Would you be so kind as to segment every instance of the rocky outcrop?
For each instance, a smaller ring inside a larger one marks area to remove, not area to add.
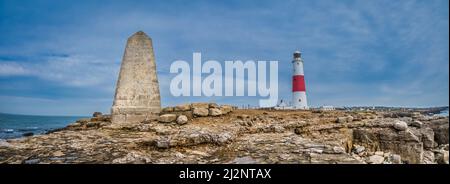
[[[170,123],[175,121],[179,124],[185,124],[190,120],[197,117],[219,116],[226,115],[231,112],[233,111],[233,107],[229,105],[223,105],[219,106],[218,104],[214,103],[194,103],[190,104],[186,104],[178,105],[174,107],[167,107],[163,108],[160,114],[160,122]],[[171,117],[175,116],[175,119],[172,118],[168,120],[164,121],[161,121],[161,116],[171,116]],[[178,122],[178,118],[181,116],[183,117]],[[183,119],[187,118],[187,120]]]
[[[22,163],[30,164],[53,163],[214,163],[363,163],[375,164],[428,163],[448,164],[448,145],[442,137],[449,125],[442,122],[448,121],[448,117],[440,118],[421,116],[413,117],[385,117],[383,112],[348,112],[340,111],[326,112],[258,110],[237,110],[230,106],[200,103],[194,105],[190,104],[164,108],[159,118],[127,126],[117,126],[110,122],[109,116],[105,115],[79,120],[65,128],[45,135],[32,136],[21,139],[0,141],[0,163]],[[199,117],[192,114],[195,108],[207,109],[208,116]],[[220,110],[222,114],[216,116],[214,110]],[[414,121],[421,121],[421,126],[414,125]],[[403,122],[400,128],[395,123]],[[191,114],[190,118],[183,114]]]

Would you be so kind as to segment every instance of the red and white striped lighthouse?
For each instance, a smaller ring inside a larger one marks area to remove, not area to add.
[[[298,109],[308,109],[307,103],[306,92],[305,82],[304,77],[303,62],[300,51],[295,51],[293,55],[293,59],[292,64],[293,62],[293,67],[292,90],[293,95],[292,98],[292,104],[293,108]]]

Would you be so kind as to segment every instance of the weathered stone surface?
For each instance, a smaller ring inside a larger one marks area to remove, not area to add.
[[[216,103],[209,103],[209,108],[220,108],[220,106]]]
[[[208,109],[209,107],[209,103],[192,103],[191,106],[193,108],[204,108]]]
[[[177,121],[178,124],[185,124],[189,121],[188,120],[187,116],[183,115],[179,115],[181,116],[178,116]]]
[[[233,111],[233,107],[229,105],[222,105],[221,104],[220,109],[222,112],[222,113],[227,114]]]
[[[102,113],[100,112],[94,112],[93,115],[93,117],[97,117],[102,116]]]
[[[156,66],[152,43],[151,39],[144,32],[140,31],[130,37],[127,42],[116,87],[115,97],[111,111],[112,118],[111,120],[113,124],[135,123],[139,123],[157,115],[161,111],[160,98],[160,92],[156,70]]]
[[[424,151],[423,156],[423,162],[421,163],[427,164],[431,164],[435,163],[435,157],[434,152],[430,151]]]
[[[347,121],[347,117],[338,117],[336,120],[337,123],[346,123]]]
[[[244,114],[241,114],[237,115],[237,118],[241,119],[245,119],[249,118],[249,115]]]
[[[401,164],[402,163],[401,158],[401,156],[397,154],[393,154],[392,156],[391,154],[390,160],[391,160],[393,164]]]
[[[449,151],[447,150],[440,150],[435,153],[435,156],[437,163],[442,164],[449,164]]]
[[[63,129],[44,135],[25,137],[20,139],[0,140],[0,164],[5,163],[135,163],[242,163],[246,162],[257,163],[328,163],[381,163],[386,164],[397,163],[417,163],[448,163],[448,144],[431,146],[434,129],[431,128],[433,121],[440,121],[440,118],[425,120],[421,128],[412,126],[404,131],[398,131],[393,128],[394,121],[398,120],[410,122],[409,117],[395,118],[383,118],[382,112],[349,112],[339,111],[315,113],[308,111],[241,110],[236,109],[234,113],[218,117],[208,116],[190,119],[188,123],[181,125],[177,123],[145,123],[116,126],[106,121],[95,121],[91,118],[78,121]],[[335,123],[336,117],[349,117],[362,118],[358,121],[342,123]],[[169,112],[179,118],[183,113],[192,111]],[[365,115],[377,117],[372,119],[364,119]]]
[[[372,151],[379,150],[389,151],[400,155],[405,162],[412,163],[421,163],[423,158],[423,144],[417,136],[410,131],[397,131],[387,128],[377,128],[375,129],[362,128],[358,129],[353,129],[353,142],[357,144],[365,146],[367,150],[368,149]]]
[[[216,108],[210,108],[209,111],[209,115],[212,116],[218,116],[222,115],[222,111],[220,109]]]
[[[174,107],[174,111],[187,111],[191,110],[191,105],[189,104],[180,104],[182,105],[178,105]]]
[[[208,108],[193,108],[193,115],[199,117],[201,117],[208,116],[209,112]]]
[[[449,144],[449,123],[448,119],[438,119],[434,120],[431,120],[429,124],[428,125],[433,129],[435,137],[435,140],[437,144],[442,145]]]
[[[382,164],[384,161],[384,157],[379,155],[373,155],[369,157],[368,156],[367,163],[374,164]]]
[[[176,114],[163,114],[165,115],[161,115],[159,118],[159,121],[165,123],[169,123],[174,122],[177,118]]]
[[[353,122],[354,119],[353,116],[347,116],[346,118],[346,122],[350,122],[349,123]]]
[[[162,109],[161,112],[165,113],[169,113],[174,111],[174,107],[166,107]]]
[[[420,128],[424,125],[423,124],[421,121],[416,120],[412,122],[411,125],[411,126],[415,127]]]
[[[394,123],[393,127],[397,130],[402,131],[406,130],[408,127],[407,123],[406,123],[403,121],[398,120],[395,122]]]
[[[365,147],[363,146],[358,146],[354,147],[353,151],[358,154],[364,152],[365,151]]]

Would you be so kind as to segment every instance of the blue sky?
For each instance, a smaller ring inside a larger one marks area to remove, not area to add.
[[[210,59],[221,61],[230,60],[279,60],[279,99],[290,100],[291,64],[292,52],[298,49],[302,51],[305,62],[305,75],[308,101],[311,106],[329,105],[342,106],[368,105],[403,106],[440,106],[449,104],[449,19],[448,0],[408,0],[334,1],[330,0],[304,1],[143,1],[11,1],[0,0],[0,112],[27,114],[66,115],[88,115],[95,111],[109,112],[114,94],[114,89],[127,37],[142,29],[152,38],[155,52],[163,106],[173,105],[186,102],[207,101],[240,105],[245,104],[257,105],[260,98],[236,97],[173,97],[169,91],[169,84],[174,75],[169,73],[170,63],[181,58],[192,63],[192,52],[201,52],[203,61]]]

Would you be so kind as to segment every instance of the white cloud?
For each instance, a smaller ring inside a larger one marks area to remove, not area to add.
[[[112,84],[118,73],[119,66],[112,62],[90,57],[82,56],[70,56],[66,57],[43,57],[43,61],[27,62],[0,62],[0,76],[28,76],[37,77],[44,80],[58,83],[63,86],[78,87],[83,87],[96,86],[102,89],[109,89],[115,84]]]

